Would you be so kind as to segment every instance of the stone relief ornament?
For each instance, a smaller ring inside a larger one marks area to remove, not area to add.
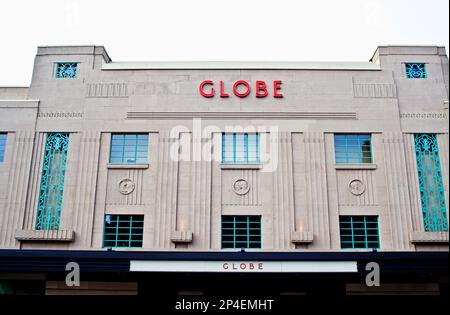
[[[127,195],[133,192],[135,188],[135,186],[134,182],[130,179],[126,178],[127,179],[122,179],[119,183],[119,190],[121,194]]]
[[[233,189],[236,194],[240,195],[244,195],[248,193],[250,189],[250,186],[247,180],[243,179],[238,179],[234,182],[233,187]]]
[[[349,192],[356,196],[362,195],[365,191],[366,188],[364,183],[360,180],[359,179],[355,179],[349,182]]]

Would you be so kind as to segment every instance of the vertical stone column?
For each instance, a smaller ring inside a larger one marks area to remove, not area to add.
[[[16,248],[20,245],[14,238],[15,230],[23,228],[28,185],[30,177],[30,171],[34,141],[34,131],[30,130],[19,130],[7,141],[14,141],[11,157],[10,169],[8,178],[6,199],[4,207],[0,213],[0,246],[3,248]]]
[[[200,161],[196,160],[191,162],[191,171],[190,175],[191,181],[190,185],[191,189],[191,213],[190,217],[192,218],[191,224],[194,235],[194,241],[190,247],[198,249],[210,249],[211,243],[210,230],[211,226],[211,161],[207,161],[200,157]],[[200,143],[201,144],[201,148],[208,152],[211,152],[211,144],[209,139],[202,139]]]
[[[406,166],[407,170],[408,184],[411,210],[412,228],[413,231],[424,232],[423,217],[422,218],[420,195],[419,190],[420,192],[419,186],[417,164],[415,150],[414,138],[413,134],[404,134],[403,137],[405,149]]]
[[[390,227],[392,238],[392,245],[393,249],[413,249],[409,239],[409,234],[412,229],[412,223],[411,206],[409,198],[408,183],[405,150],[402,132],[388,132],[383,134],[382,139],[384,155],[386,185],[387,193],[387,204],[390,221]]]
[[[309,220],[308,225],[314,236],[314,242],[307,248],[316,249],[331,249],[330,233],[329,226],[330,228],[327,190],[326,166],[324,136],[323,132],[308,132],[304,134],[305,162],[306,200],[306,206]]]
[[[276,146],[278,150],[278,164],[277,168],[273,170],[272,178],[273,184],[273,246],[276,249],[286,249],[295,248],[294,244],[291,241],[291,233],[295,231],[294,200],[293,174],[292,145],[291,133],[287,132],[278,132],[278,145]],[[271,151],[271,155],[275,154]]]
[[[92,243],[94,214],[98,170],[100,154],[100,131],[84,131],[80,133],[78,145],[74,144],[75,135],[71,134],[71,142],[69,155],[77,163],[75,164],[69,161],[67,172],[68,176],[65,186],[65,193],[72,193],[74,197],[72,205],[67,205],[71,208],[62,210],[62,229],[73,229],[75,232],[75,241],[74,245],[77,247],[91,247]],[[75,186],[71,188],[71,178],[75,182]]]
[[[155,210],[154,247],[160,249],[174,248],[175,246],[171,241],[171,233],[175,230],[176,224],[177,189],[178,173],[178,162],[171,157],[171,147],[176,139],[170,138],[170,134],[168,131],[164,131],[159,134],[157,169],[156,201]]]

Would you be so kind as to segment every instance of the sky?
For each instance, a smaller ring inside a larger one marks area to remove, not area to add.
[[[238,0],[130,0],[126,1],[104,0],[0,0],[0,86],[25,86],[30,84],[34,57],[38,46],[61,45],[104,45],[113,61],[199,60],[312,61],[368,61],[378,45],[442,45],[449,49],[449,0]]]

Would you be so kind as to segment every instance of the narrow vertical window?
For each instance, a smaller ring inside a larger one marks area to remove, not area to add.
[[[7,137],[7,133],[0,133],[0,163],[4,161],[4,156],[6,147]]]
[[[418,174],[422,213],[423,215],[424,228],[426,232],[448,231],[448,222],[446,209],[445,196],[437,140],[436,134],[417,134],[414,136],[415,142],[415,146]]]
[[[235,164],[243,164],[260,163],[260,154],[259,149],[260,145],[259,138],[259,134],[243,133],[242,134],[236,133],[222,133],[222,163]]]
[[[405,69],[406,77],[410,79],[423,79],[427,78],[426,65],[423,63],[406,63],[405,65]]]
[[[64,179],[66,171],[66,165],[69,137],[69,133],[49,133],[46,140],[43,164],[42,169],[41,180],[38,204],[36,226],[36,230],[58,230],[60,226],[60,220],[62,207],[64,186]]]

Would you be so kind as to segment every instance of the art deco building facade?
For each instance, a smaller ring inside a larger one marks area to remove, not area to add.
[[[360,279],[367,261],[379,262],[383,271],[391,275],[400,268],[409,269],[404,278],[391,280],[394,292],[408,282],[408,291],[437,293],[447,290],[448,262],[448,58],[443,47],[427,46],[380,46],[369,62],[113,62],[102,46],[78,46],[73,47],[38,47],[30,87],[0,87],[0,280],[6,293],[19,293],[21,283],[41,283],[34,290],[54,295],[69,290],[62,281],[67,261],[79,262],[82,275],[98,286],[94,291],[111,290],[100,274],[126,273],[126,278],[113,278],[120,293],[145,293],[149,275],[190,273],[222,275],[232,273],[259,274],[262,278],[268,272],[320,278],[319,274],[348,274],[348,278],[336,282],[337,291],[367,293],[378,288],[365,288]],[[311,286],[280,288],[284,291],[312,292]],[[427,279],[416,282],[411,270],[428,275]],[[91,294],[93,285],[78,289]],[[208,288],[190,288],[186,289],[208,292]]]

